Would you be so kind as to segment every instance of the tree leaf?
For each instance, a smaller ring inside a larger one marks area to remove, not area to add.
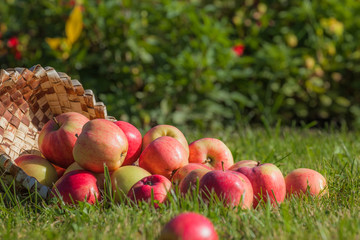
[[[80,37],[82,31],[83,25],[82,14],[81,10],[81,6],[77,5],[78,6],[75,6],[70,15],[66,23],[65,30],[68,43],[71,45]]]
[[[63,40],[62,38],[46,38],[45,40],[52,50],[56,50],[58,49],[60,45]]]

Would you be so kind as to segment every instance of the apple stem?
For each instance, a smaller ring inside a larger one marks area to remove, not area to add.
[[[75,137],[78,138],[80,136],[76,133],[75,132]]]
[[[260,166],[261,164],[261,162],[259,160],[257,163],[257,166]]]
[[[222,168],[222,170],[225,171],[224,166],[224,161],[221,162]]]
[[[58,127],[60,127],[60,125],[57,119],[55,118],[57,117],[53,117],[53,121],[57,124]]]

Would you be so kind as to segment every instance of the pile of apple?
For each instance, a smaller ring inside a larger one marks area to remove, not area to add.
[[[321,196],[327,193],[326,179],[319,173],[313,170],[304,168],[293,170],[285,178],[279,168],[273,164],[269,163],[262,164],[252,160],[244,160],[234,163],[232,154],[228,147],[220,140],[213,138],[202,138],[189,144],[181,131],[174,126],[166,125],[158,125],[149,130],[144,136],[131,124],[123,121],[114,122],[104,119],[89,120],[84,116],[75,112],[68,112],[55,117],[45,124],[39,134],[38,145],[42,156],[34,155],[23,155],[16,159],[15,163],[29,175],[35,177],[39,182],[52,188],[52,196],[60,198],[67,204],[76,204],[79,200],[94,203],[101,200],[104,184],[104,165],[108,169],[111,177],[111,185],[117,202],[126,196],[135,203],[142,201],[150,203],[152,198],[155,208],[165,202],[169,191],[177,186],[181,194],[186,194],[199,184],[199,193],[206,203],[216,196],[227,206],[239,206],[243,208],[249,208],[256,207],[259,203],[270,201],[273,205],[277,205],[284,201],[286,196],[308,194],[315,196]]]

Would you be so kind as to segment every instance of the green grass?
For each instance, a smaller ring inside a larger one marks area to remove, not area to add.
[[[267,205],[251,210],[244,210],[227,208],[218,202],[210,205],[188,198],[171,197],[169,205],[156,210],[145,204],[136,207],[132,207],[124,203],[117,205],[109,203],[100,203],[94,206],[82,204],[76,207],[67,207],[59,208],[57,204],[47,204],[43,202],[35,204],[28,200],[24,201],[13,199],[9,201],[9,195],[2,194],[0,198],[0,239],[156,239],[163,225],[171,218],[177,214],[186,211],[200,212],[212,220],[221,239],[360,239],[360,188],[359,165],[360,146],[359,133],[355,132],[343,131],[296,129],[256,129],[244,128],[235,130],[231,129],[204,134],[191,131],[184,132],[190,142],[201,137],[217,137],[224,141],[232,151],[235,161],[246,159],[253,159],[258,161],[275,163],[282,171],[284,175],[293,169],[303,167],[315,169],[325,176],[328,181],[329,191],[329,197],[320,199],[307,198],[303,199],[288,199],[277,208]]]

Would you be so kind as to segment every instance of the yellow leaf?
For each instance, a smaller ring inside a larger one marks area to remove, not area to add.
[[[67,39],[71,46],[78,38],[79,38],[82,31],[83,25],[82,17],[81,6],[77,5],[78,6],[75,6],[70,15],[69,18],[66,23],[65,30],[66,35]]]
[[[58,48],[60,45],[62,41],[62,39],[60,38],[47,38],[45,39],[47,43],[50,47],[50,48],[54,50],[58,49]]]

